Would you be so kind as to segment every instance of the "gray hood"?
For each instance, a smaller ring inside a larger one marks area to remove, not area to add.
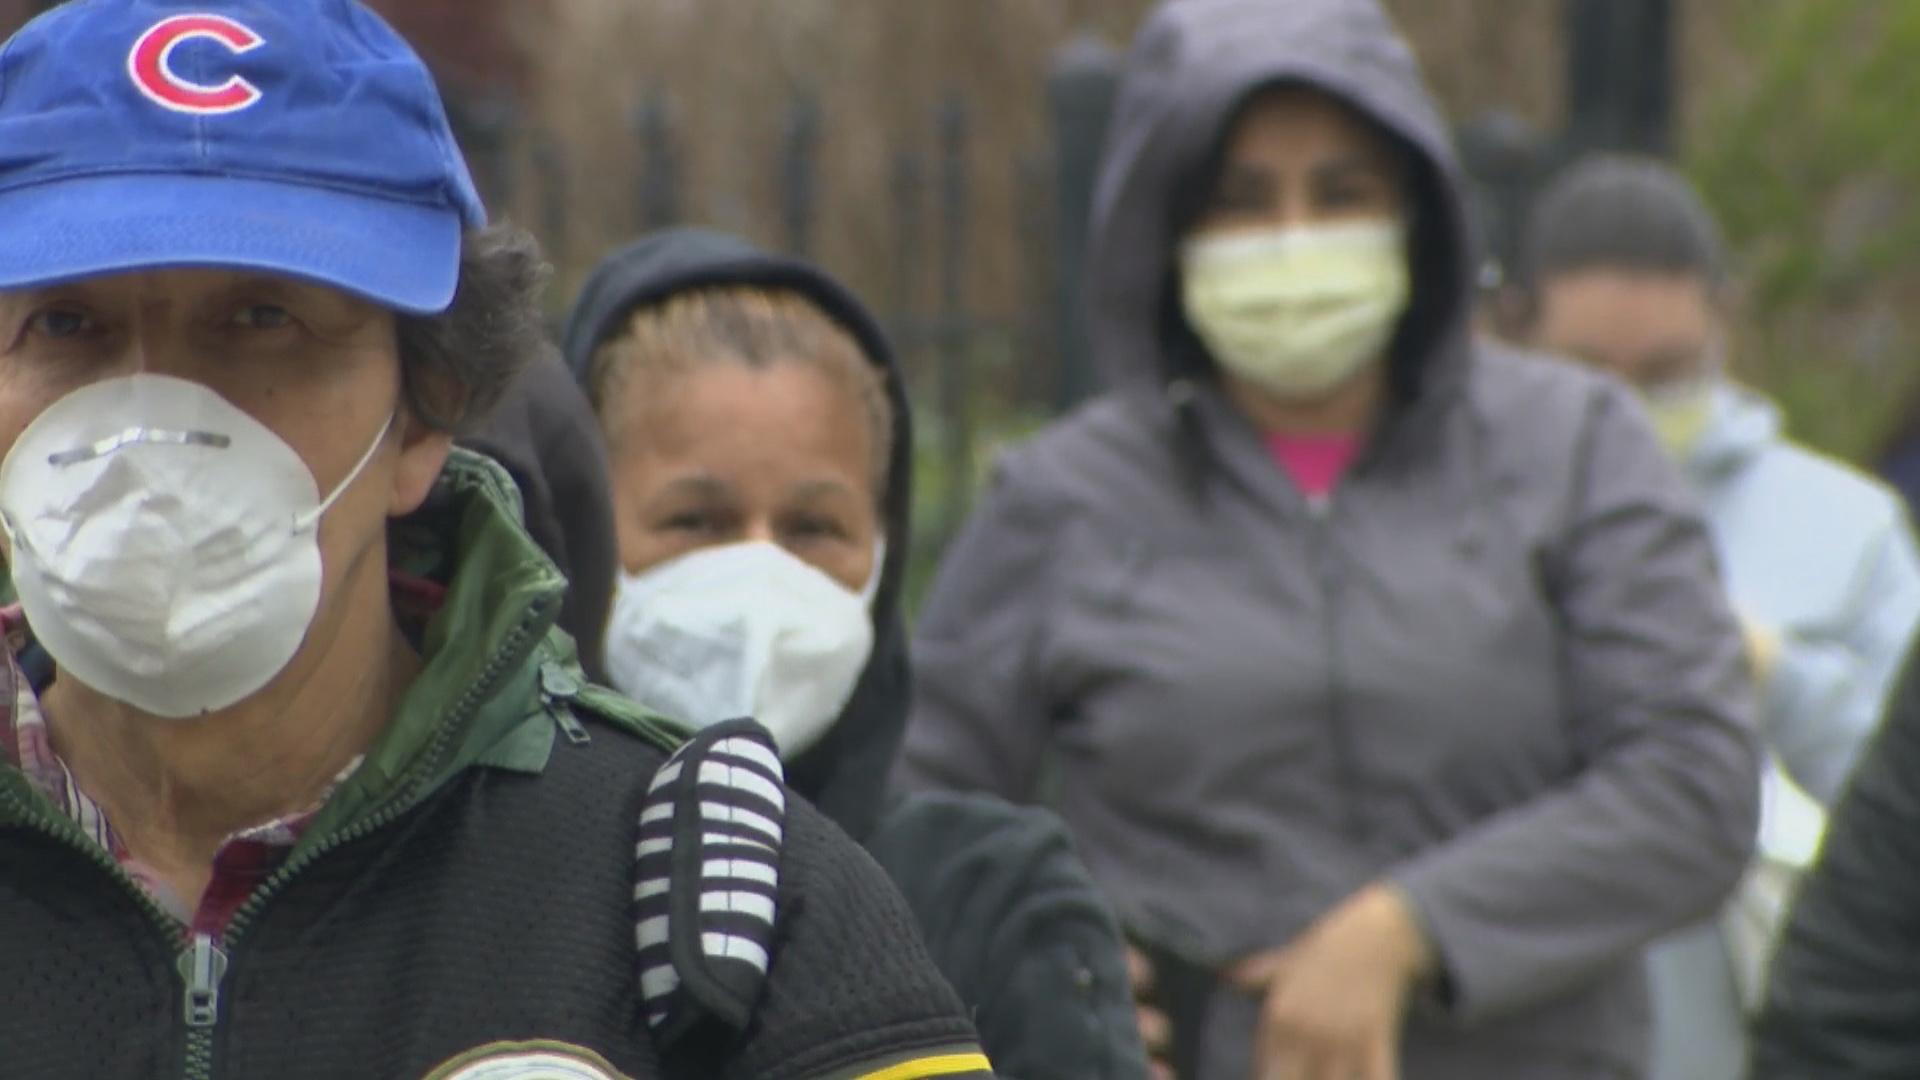
[[[1158,7],[1135,41],[1111,127],[1095,201],[1089,296],[1092,344],[1114,388],[1157,393],[1171,380],[1205,371],[1208,365],[1178,316],[1175,258],[1183,199],[1190,204],[1211,171],[1230,120],[1250,94],[1275,83],[1304,83],[1346,102],[1396,136],[1414,155],[1412,250],[1415,298],[1393,349],[1396,388],[1403,401],[1456,384],[1466,363],[1473,263],[1462,181],[1448,133],[1411,51],[1374,0],[1173,0]]]

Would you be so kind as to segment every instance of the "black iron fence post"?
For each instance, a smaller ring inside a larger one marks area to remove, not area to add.
[[[1094,191],[1107,127],[1124,60],[1117,50],[1093,37],[1080,37],[1067,45],[1054,56],[1047,80],[1055,158],[1056,188],[1055,245],[1058,369],[1054,406],[1064,412],[1098,388],[1098,375],[1088,339],[1085,288],[1087,249],[1090,241]]]
[[[781,156],[782,200],[787,249],[790,253],[804,257],[811,253],[812,229],[817,198],[817,165],[822,119],[817,96],[806,91],[792,103],[786,123]]]
[[[1598,149],[1665,155],[1673,150],[1675,8],[1671,0],[1565,0],[1564,16],[1567,54],[1567,157]]]
[[[967,163],[971,126],[965,101],[951,94],[940,110],[941,177],[940,342],[939,398],[947,479],[946,498],[942,516],[943,533],[949,537],[960,526],[970,501],[973,470],[973,435],[969,346],[965,313],[965,278],[968,252],[969,198]]]
[[[1054,169],[1050,154],[1022,154],[1015,164],[1014,189],[1016,193],[1015,248],[1020,254],[1022,295],[1028,298],[1014,309],[1013,342],[1014,381],[1022,409],[1048,410],[1055,406],[1058,388],[1062,384],[1058,308],[1053,296],[1059,280],[1054,222],[1058,211],[1054,197]]]
[[[890,302],[890,331],[903,358],[909,358],[917,346],[920,333],[920,268],[924,250],[922,223],[924,202],[925,166],[920,156],[912,151],[898,151],[894,157],[891,177],[893,261]]]
[[[635,111],[634,126],[641,150],[641,174],[638,188],[639,204],[639,221],[643,229],[650,230],[664,227],[680,221],[679,194],[679,165],[670,103],[664,92],[655,91],[648,94]]]

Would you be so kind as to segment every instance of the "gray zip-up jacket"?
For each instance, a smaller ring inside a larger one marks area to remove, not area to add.
[[[1594,1080],[1644,1075],[1648,1025],[1643,945],[1714,910],[1743,870],[1755,837],[1758,762],[1742,647],[1690,496],[1623,387],[1598,375],[1472,342],[1466,328],[1472,277],[1458,183],[1446,133],[1409,51],[1371,0],[1172,0],[1152,14],[1130,55],[1097,196],[1090,318],[1113,392],[1005,456],[977,513],[951,550],[926,605],[915,646],[917,691],[902,770],[905,783],[1052,799],[1132,933],[1198,967],[1215,969],[1287,942],[1357,889],[1385,877],[1406,890],[1445,965],[1444,988],[1415,1005],[1404,1040],[1404,1080]],[[1175,312],[1175,198],[1191,198],[1234,110],[1255,88],[1290,79],[1342,98],[1398,136],[1416,157],[1412,238],[1416,294],[1392,352],[1394,399],[1373,440],[1323,512],[1312,509],[1268,456],[1261,435],[1225,399]],[[1222,990],[1205,1013],[1201,1080],[1245,1080],[1259,1002]]]

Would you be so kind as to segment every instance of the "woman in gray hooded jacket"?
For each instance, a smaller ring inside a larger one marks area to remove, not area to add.
[[[1644,1076],[1648,1049],[1643,946],[1715,909],[1742,871],[1755,836],[1757,759],[1741,640],[1716,577],[1711,543],[1630,393],[1610,379],[1473,341],[1468,328],[1472,280],[1457,174],[1443,125],[1409,51],[1373,0],[1170,0],[1151,15],[1129,58],[1097,195],[1090,318],[1112,392],[1004,457],[992,490],[949,554],[918,628],[916,697],[903,768],[908,784],[1051,797],[1157,974],[1183,1075],[1201,1080],[1614,1080]]]

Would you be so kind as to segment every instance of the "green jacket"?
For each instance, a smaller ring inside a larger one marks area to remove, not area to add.
[[[673,725],[613,692],[587,684],[570,637],[555,627],[568,582],[520,525],[520,495],[502,469],[486,457],[457,448],[451,454],[435,497],[419,512],[394,524],[390,537],[390,563],[399,572],[446,584],[447,596],[417,644],[426,663],[392,721],[353,778],[339,790],[311,826],[301,847],[324,842],[330,831],[355,829],[382,812],[403,812],[467,769],[482,767],[537,774],[544,769],[559,733],[579,734],[571,705],[577,702],[598,717],[664,751],[672,751],[684,735]]]

